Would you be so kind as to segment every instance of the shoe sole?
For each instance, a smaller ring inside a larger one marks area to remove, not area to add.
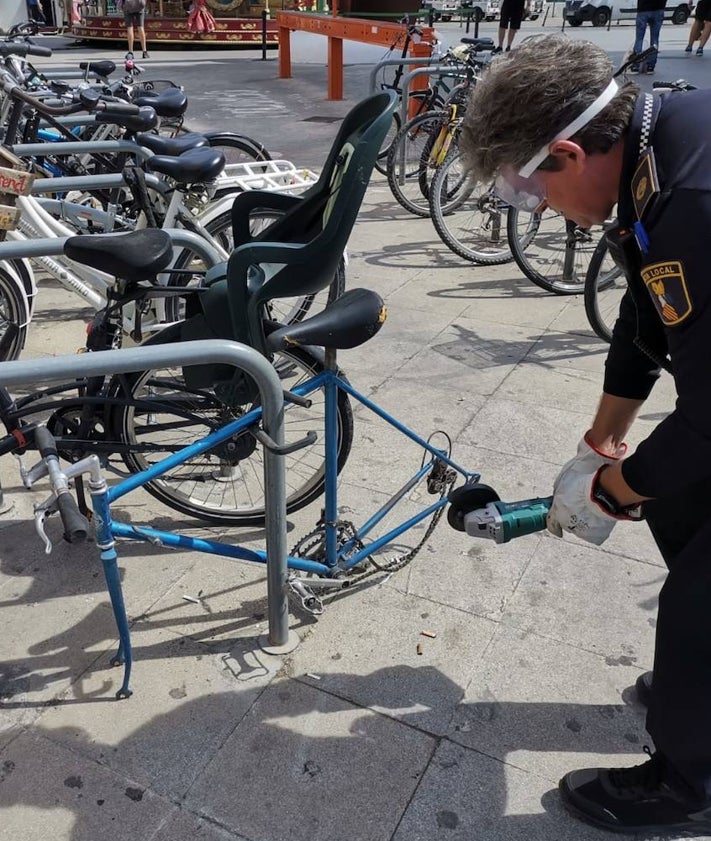
[[[614,833],[631,835],[633,834],[652,833],[660,835],[666,835],[670,833],[688,830],[694,830],[698,835],[701,831],[708,832],[711,828],[711,821],[697,821],[691,820],[676,824],[636,826],[632,827],[608,823],[591,815],[576,805],[573,799],[574,795],[562,778],[559,783],[559,791],[563,805],[567,812],[576,818],[588,824]]]

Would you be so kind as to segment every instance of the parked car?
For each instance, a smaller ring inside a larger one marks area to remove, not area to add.
[[[528,19],[534,21],[543,13],[545,0],[530,0],[529,9],[524,15],[524,19]],[[500,16],[500,8],[502,0],[488,0],[485,13],[485,19],[488,21],[498,20]]]
[[[484,19],[485,15],[486,0],[462,0],[462,3],[457,0],[423,0],[422,9],[432,9],[433,13],[433,19],[436,21],[441,20],[444,22],[450,21],[454,15],[461,9],[467,9],[473,21],[479,22]]]
[[[636,14],[636,5],[635,0],[565,0],[564,14],[566,22],[571,26],[580,26],[584,22],[589,22],[594,26],[599,27],[606,26],[609,22],[634,21]],[[692,12],[694,6],[693,2],[678,2],[678,0],[667,0],[667,5],[665,9],[665,20],[669,20],[673,23],[679,25],[686,23]]]

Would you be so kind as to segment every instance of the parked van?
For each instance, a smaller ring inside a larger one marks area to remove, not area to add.
[[[524,20],[528,20],[535,21],[543,13],[545,0],[530,0],[529,9],[528,13],[524,13]],[[500,19],[500,7],[503,0],[488,0],[486,7],[485,18],[488,22]]]
[[[472,21],[481,22],[484,18],[485,14],[486,0],[455,0],[423,0],[422,9],[432,9],[433,13],[433,19],[436,21],[441,20],[444,22],[450,21],[459,10],[466,9]]]
[[[584,22],[588,21],[594,26],[599,27],[606,26],[609,22],[634,21],[636,16],[636,0],[565,0],[564,14],[566,22],[571,26],[579,26]],[[686,2],[680,2],[676,0],[667,0],[667,5],[665,9],[665,19],[679,25],[686,23],[692,12],[694,5],[692,1]]]

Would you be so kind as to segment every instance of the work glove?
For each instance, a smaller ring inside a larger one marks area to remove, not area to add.
[[[555,490],[551,507],[547,516],[547,529],[557,537],[562,537],[563,531],[567,531],[588,542],[599,546],[608,538],[618,520],[595,501],[592,497],[592,488],[601,467],[593,473],[582,473],[571,470],[559,481]]]
[[[624,456],[627,450],[627,444],[621,444],[614,456],[603,455],[589,442],[587,433],[578,445],[576,456],[564,465],[555,480],[553,502],[547,517],[547,529],[557,537],[562,537],[563,531],[569,531],[582,539],[600,546],[609,536],[619,519],[637,519],[636,514],[625,512],[614,515],[593,498],[593,485],[602,469],[614,463]]]
[[[578,444],[576,455],[565,464],[558,474],[554,482],[554,493],[561,479],[571,471],[584,474],[595,473],[603,465],[611,465],[626,455],[627,449],[627,443],[621,444],[614,455],[610,456],[601,454],[589,441],[589,433],[588,431]]]

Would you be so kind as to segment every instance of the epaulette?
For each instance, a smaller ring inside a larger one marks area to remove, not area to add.
[[[631,185],[633,204],[637,219],[641,222],[652,204],[659,193],[659,184],[653,148],[649,146],[640,158],[631,181]]]

